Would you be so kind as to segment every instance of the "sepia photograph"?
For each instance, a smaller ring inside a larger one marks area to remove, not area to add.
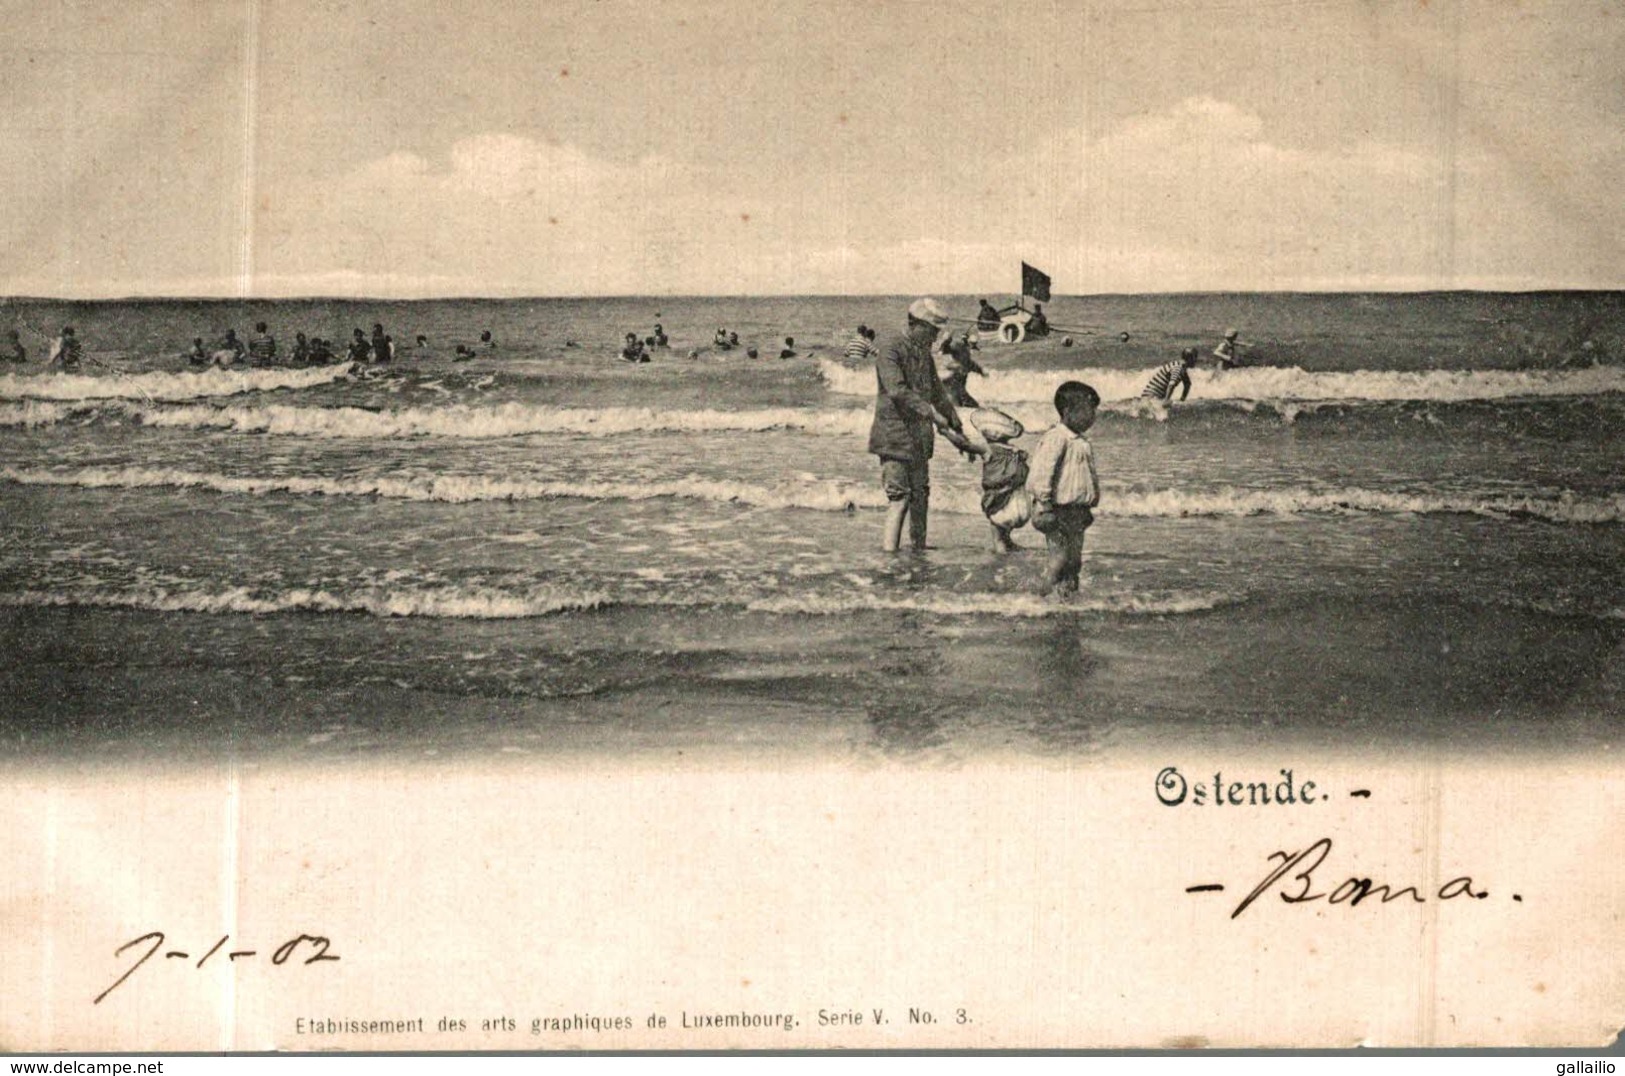
[[[0,238],[0,900],[14,957],[0,967],[3,1051],[946,1049],[1609,1045],[1625,1024],[1625,771],[1625,199],[1625,10],[1590,0],[1078,0],[807,2],[148,0],[5,6]]]

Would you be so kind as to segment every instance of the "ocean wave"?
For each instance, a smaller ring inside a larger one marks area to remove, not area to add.
[[[296,369],[211,369],[196,371],[127,373],[113,371],[95,374],[0,374],[0,398],[62,400],[139,399],[155,401],[180,401],[283,389],[302,389],[324,384],[349,376],[346,365]]]
[[[458,619],[510,619],[539,617],[564,612],[600,608],[614,603],[601,593],[538,589],[518,593],[458,588],[368,590],[337,594],[324,589],[296,589],[272,593],[241,587],[220,590],[151,588],[105,591],[81,590],[62,592],[24,591],[0,595],[0,605],[123,608],[164,612],[262,614],[291,612],[362,613],[380,617],[424,617]]]
[[[1192,399],[1343,401],[1487,400],[1537,396],[1570,396],[1625,392],[1625,367],[1603,366],[1572,370],[1467,370],[1318,372],[1295,367],[1258,367],[1219,371],[1192,369]],[[1104,402],[1136,401],[1155,369],[1084,368],[1071,370],[994,369],[971,386],[978,396],[1001,404],[1019,402],[1049,402],[1061,382],[1076,379],[1093,385]],[[818,370],[831,391],[842,395],[873,396],[876,390],[873,371],[823,359]]]
[[[1625,493],[1602,497],[1582,497],[1566,491],[1546,495],[1513,497],[1493,494],[1448,494],[1391,492],[1353,488],[1322,490],[1296,488],[1255,491],[1222,488],[1200,493],[1174,490],[1109,492],[1101,513],[1135,517],[1241,517],[1259,515],[1298,515],[1352,512],[1378,514],[1467,514],[1494,518],[1529,517],[1558,523],[1609,524],[1625,522]]]
[[[865,592],[853,593],[773,596],[746,603],[749,611],[769,613],[836,616],[868,611],[924,612],[950,616],[1032,618],[1088,612],[1122,615],[1184,615],[1210,611],[1239,600],[1220,594],[1129,595],[1095,598],[1080,595],[1060,603],[1028,593],[964,593],[888,595]]]
[[[568,434],[600,436],[648,432],[755,432],[789,430],[848,435],[866,432],[870,418],[868,410],[849,409],[836,412],[786,408],[733,411],[705,409],[688,411],[622,407],[600,408],[558,408],[513,402],[489,407],[407,408],[383,412],[351,407],[324,408],[277,405],[258,407],[223,407],[127,408],[144,425],[168,428],[193,428],[327,438],[396,438],[429,437],[464,439],[491,439],[537,434]]]
[[[22,485],[88,488],[171,488],[204,490],[223,494],[370,497],[444,503],[554,499],[645,500],[675,498],[776,508],[801,508],[819,511],[842,511],[860,507],[885,507],[885,495],[877,488],[824,479],[773,488],[688,476],[667,481],[569,483],[454,475],[399,475],[360,479],[304,477],[245,477],[163,468],[88,468],[65,470],[0,469],[0,480]]]
[[[165,468],[91,467],[66,470],[0,468],[0,480],[22,485],[100,489],[177,488],[247,496],[285,495],[383,498],[449,504],[557,499],[642,500],[672,498],[768,508],[836,512],[886,507],[884,493],[870,483],[814,478],[769,487],[690,475],[663,481],[570,483],[474,476],[402,474],[353,479],[301,476],[238,476]],[[1500,518],[1526,517],[1567,524],[1616,524],[1625,521],[1625,494],[1585,497],[1565,490],[1517,497],[1493,493],[1394,492],[1359,488],[1247,490],[1222,487],[1201,491],[1171,489],[1147,490],[1106,485],[1102,515],[1132,518],[1242,517],[1359,513],[1402,515],[1461,514]],[[980,489],[949,487],[934,491],[933,507],[951,514],[980,514]]]
[[[0,404],[0,426],[32,428],[54,425],[63,422],[76,413],[83,413],[85,409],[63,404],[31,401],[25,401],[20,403]]]
[[[1004,617],[1022,619],[1086,612],[1120,615],[1179,615],[1209,611],[1238,600],[1217,594],[1122,595],[1096,599],[1082,596],[1063,602],[1049,601],[1028,593],[912,593],[892,597],[863,591],[775,596],[741,601],[730,596],[713,601],[675,597],[669,600],[645,594],[618,600],[599,592],[573,592],[552,588],[513,592],[447,587],[428,589],[403,588],[339,593],[312,588],[272,592],[242,587],[220,589],[152,587],[101,591],[87,588],[59,592],[31,590],[0,594],[0,607],[89,607],[175,613],[270,615],[283,613],[362,614],[384,618],[403,617],[498,620],[535,618],[620,605],[654,608],[711,606],[778,615],[839,616],[862,612],[921,612],[947,616]]]

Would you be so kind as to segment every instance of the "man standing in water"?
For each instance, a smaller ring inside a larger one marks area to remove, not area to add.
[[[878,391],[867,451],[881,458],[883,485],[888,502],[882,549],[888,553],[899,549],[905,518],[909,526],[910,544],[914,550],[926,549],[929,494],[929,463],[934,451],[934,430],[941,430],[947,439],[963,451],[970,449],[961,432],[961,421],[938,375],[932,356],[934,341],[949,318],[933,298],[921,298],[909,306],[906,331],[880,349],[875,361]]]
[[[1226,331],[1223,339],[1217,346],[1212,353],[1220,370],[1227,370],[1242,364],[1242,348],[1250,346],[1238,340],[1239,332],[1233,328]]]

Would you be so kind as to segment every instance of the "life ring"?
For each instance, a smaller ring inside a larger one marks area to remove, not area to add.
[[[1026,332],[1025,326],[1015,321],[1006,321],[999,329],[1000,338],[1007,344],[1015,344],[1020,342],[1025,338]]]

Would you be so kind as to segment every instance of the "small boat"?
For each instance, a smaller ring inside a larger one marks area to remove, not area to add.
[[[1021,296],[1016,303],[997,310],[999,321],[997,326],[983,327],[986,323],[978,320],[976,330],[981,340],[993,340],[1006,344],[1018,344],[1028,339],[1035,312],[1025,307],[1025,300],[1031,296],[1036,304],[1050,301],[1050,276],[1024,262],[1021,265],[1022,283]],[[1036,338],[1049,335],[1054,328],[1046,320],[1044,333],[1032,334]]]

